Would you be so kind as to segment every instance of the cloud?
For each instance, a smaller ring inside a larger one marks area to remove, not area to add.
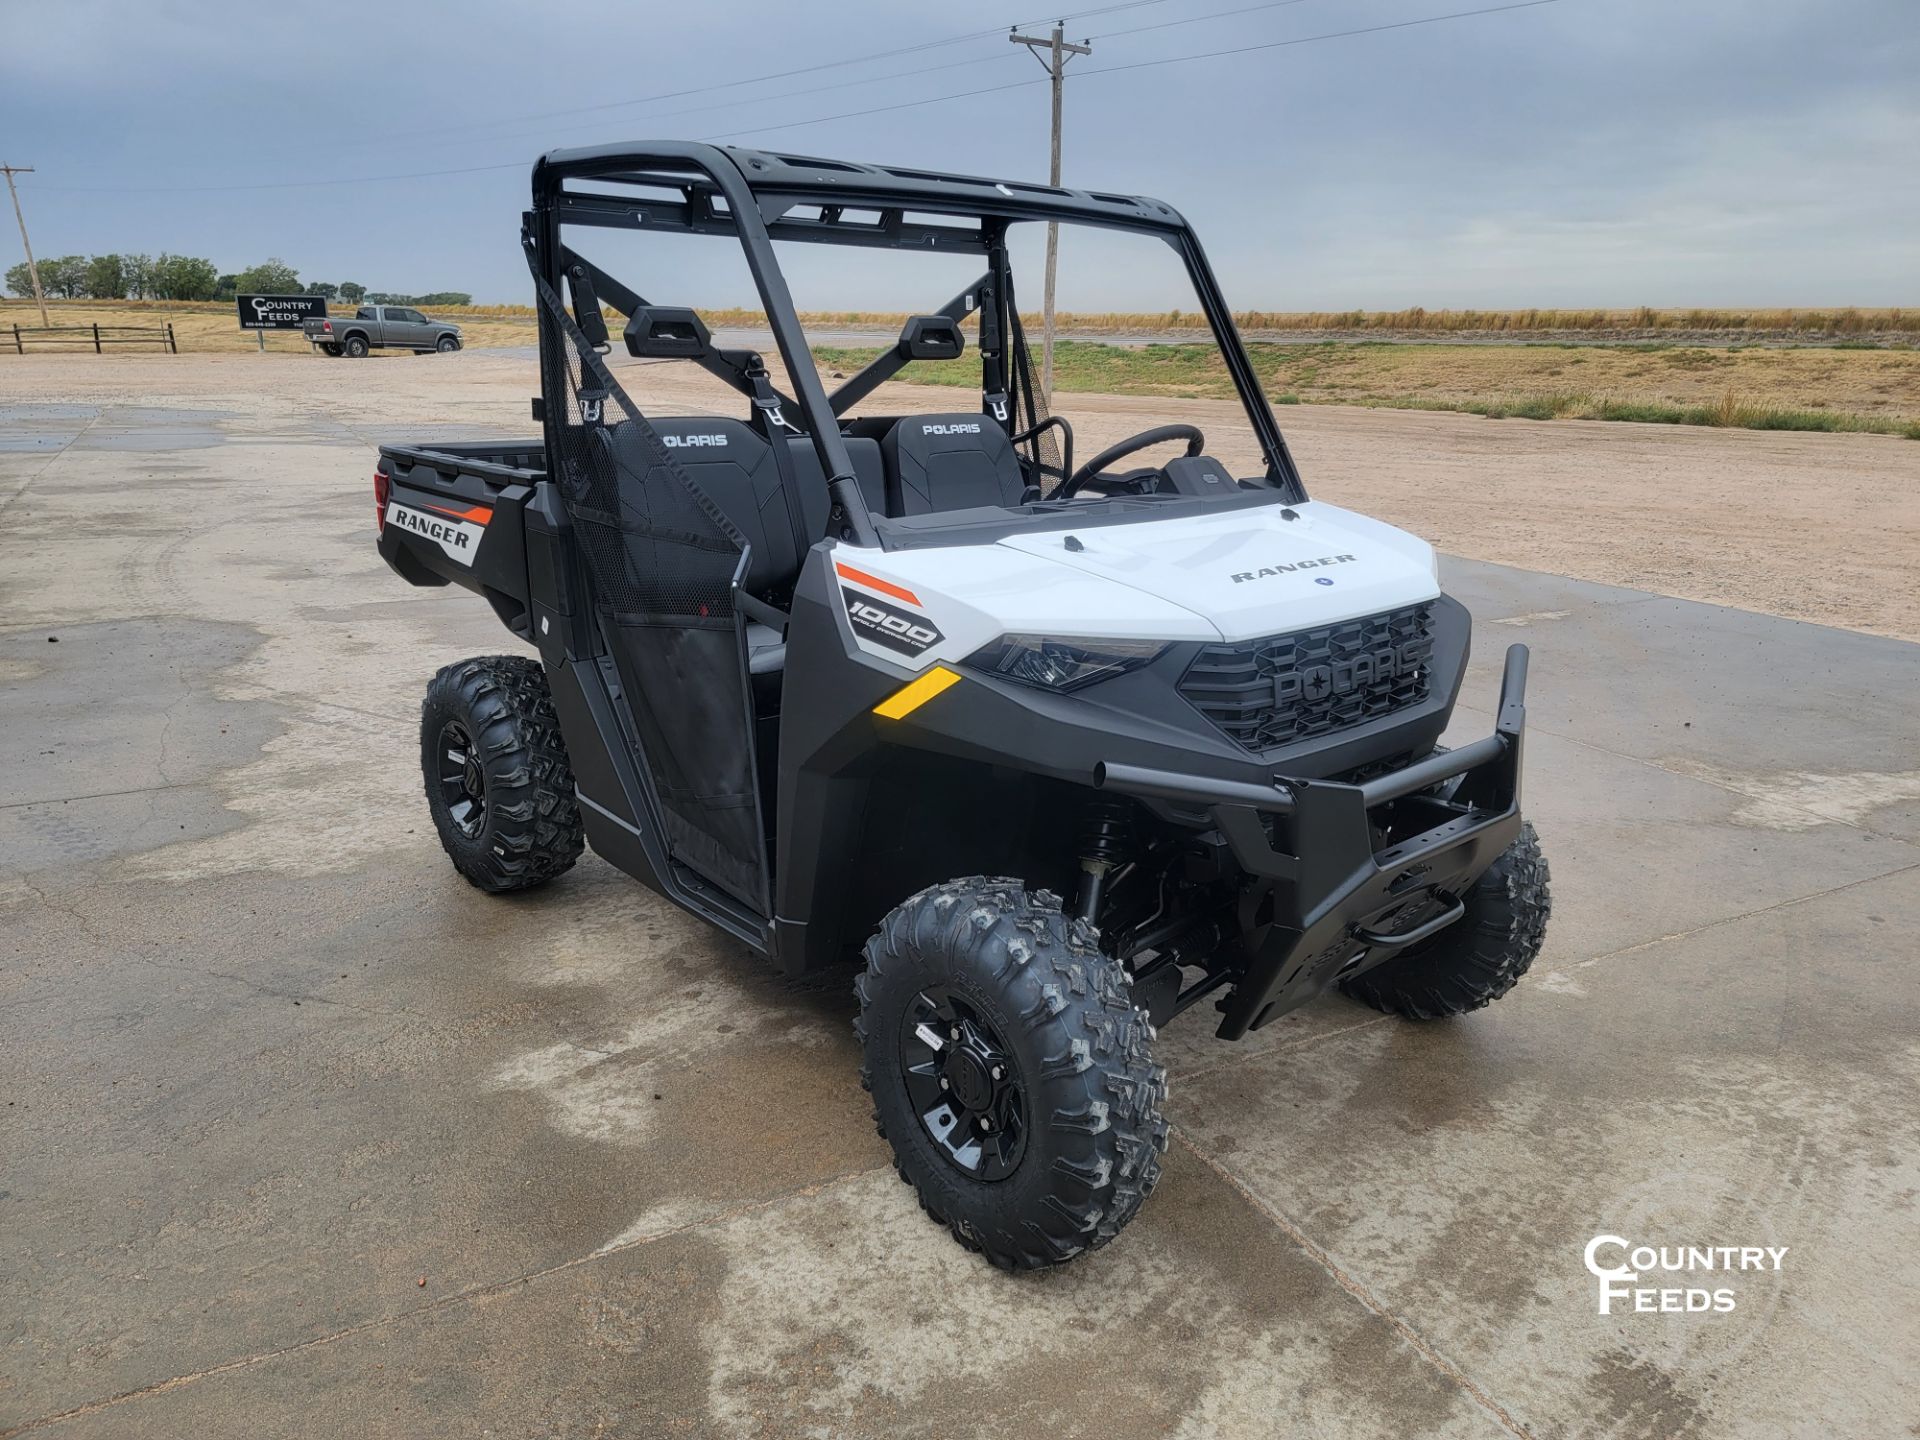
[[[1920,219],[1920,115],[1911,78],[1920,65],[1910,0],[1569,0],[1528,10],[1110,74],[1100,69],[1446,13],[1447,0],[1319,0],[1232,16],[1227,0],[1161,0],[1069,23],[1096,46],[1069,82],[1065,162],[1070,183],[1164,195],[1197,222],[1235,303],[1260,308],[1434,305],[1914,303],[1910,240]],[[1025,179],[1045,174],[1045,85],[790,129],[783,123],[1030,78],[1033,60],[987,23],[1001,17],[847,0],[797,30],[784,0],[667,8],[578,0],[565,18],[504,0],[339,3],[322,12],[231,1],[138,6],[71,0],[57,24],[14,28],[0,57],[0,130],[39,171],[22,190],[39,246],[50,253],[177,248],[212,256],[225,271],[282,253],[310,277],[353,276],[380,289],[466,289],[485,299],[525,299],[515,234],[532,158],[551,145],[764,128],[741,142]],[[1065,250],[1080,303],[1123,309],[1178,305],[1180,296],[1098,243]],[[224,193],[208,186],[489,166],[500,171],[345,187]],[[809,298],[824,306],[872,304],[872,270],[844,263],[809,270]],[[686,301],[743,301],[737,267],[719,259],[685,267]],[[849,57],[926,42],[933,48],[849,67]]]

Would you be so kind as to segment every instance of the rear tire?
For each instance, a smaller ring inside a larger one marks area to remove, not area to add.
[[[1062,915],[1058,899],[1047,892],[1028,893],[1019,880],[972,877],[931,887],[891,911],[865,949],[866,971],[857,981],[863,1086],[873,1094],[875,1126],[892,1148],[901,1178],[916,1189],[924,1210],[962,1245],[1007,1270],[1027,1270],[1058,1264],[1110,1242],[1131,1219],[1156,1184],[1169,1130],[1161,1112],[1167,1093],[1164,1071],[1151,1062],[1152,1025],[1132,1004],[1124,967],[1099,951],[1094,929]]]
[[[1467,913],[1432,939],[1340,984],[1348,995],[1380,1011],[1415,1020],[1443,1018],[1478,1010],[1509,992],[1534,961],[1541,948],[1551,908],[1548,867],[1531,823],[1523,821],[1520,833],[1464,898]]]
[[[328,342],[321,346],[323,353],[330,357],[340,357],[342,354],[342,347],[337,343]]]
[[[351,335],[342,344],[343,353],[349,358],[363,358],[367,356],[370,348],[367,339],[360,335]]]
[[[539,662],[517,655],[468,658],[440,670],[429,684],[422,711],[421,758],[430,810],[442,843],[457,870],[473,885],[492,894],[539,886],[571,867],[583,849],[583,835],[573,777],[545,674]]]

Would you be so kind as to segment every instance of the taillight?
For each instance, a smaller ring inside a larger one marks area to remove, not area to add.
[[[374,472],[373,478],[378,532],[383,534],[387,507],[390,493],[390,477],[385,471],[377,466]]]
[[[323,332],[331,333],[332,329],[330,320],[323,320]]]

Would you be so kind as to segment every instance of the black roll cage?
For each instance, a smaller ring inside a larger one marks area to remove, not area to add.
[[[738,239],[797,398],[779,405],[796,404],[828,481],[831,533],[860,546],[879,545],[837,418],[870,388],[827,396],[771,242],[776,240],[982,255],[988,267],[976,292],[963,292],[941,312],[957,318],[980,309],[984,409],[1005,422],[1007,339],[1014,326],[1005,238],[1010,223],[1055,220],[1159,236],[1180,256],[1265,458],[1267,480],[1292,504],[1306,500],[1304,486],[1197,236],[1179,213],[1159,200],[676,141],[551,150],[535,163],[531,207],[522,226],[530,267],[558,294],[569,294],[582,328],[595,335],[601,301],[628,315],[648,301],[565,246],[563,225],[723,236]],[[747,370],[759,357],[716,350],[698,362],[750,396]],[[629,194],[566,188],[571,180],[635,187]],[[977,227],[940,223],[944,217],[978,220]]]

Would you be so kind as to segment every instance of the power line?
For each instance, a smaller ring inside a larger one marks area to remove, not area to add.
[[[1312,36],[1226,48],[1213,51],[1143,62],[1135,62],[1083,71],[1084,75],[1119,73],[1164,64],[1177,64],[1200,60],[1226,57],[1329,40],[1381,33],[1450,21],[1556,4],[1561,0],[1516,0],[1516,2]]]
[[[1560,3],[1560,0],[1518,0],[1512,3],[1292,39],[1237,46],[1227,49],[1080,70],[1082,77],[1118,73],[1354,37]],[[865,116],[1049,82],[1046,75],[1031,80],[889,105],[702,136],[702,140],[712,141]]]
[[[1173,20],[1094,35],[1091,39],[1110,39],[1151,32],[1184,25],[1231,17],[1306,3],[1306,0],[1265,0],[1261,3],[1197,16],[1188,16]]]
[[[314,150],[336,151],[346,147],[443,134],[452,137],[473,136],[430,141],[422,148],[431,149],[551,135],[557,132],[549,127],[481,135],[480,130],[530,119],[572,115],[648,104],[861,63],[999,35],[997,30],[973,32],[868,55],[704,87],[577,109],[557,110],[408,132],[388,132],[359,139],[298,148],[296,154]],[[760,104],[868,84],[882,83],[946,70],[1001,62],[1006,56],[995,54],[806,88],[657,112],[639,118],[649,122],[711,112],[741,104]],[[1268,0],[1262,4],[1231,11],[1181,19],[1112,33],[1122,36],[1306,2],[1302,0]],[[1125,2],[1073,13],[1063,19],[1078,19],[1163,4],[1168,0],[1129,0]],[[562,128],[559,133],[588,128],[586,123]]]
[[[1001,64],[1014,57],[997,53],[913,69],[891,71],[886,75],[803,88],[740,100],[724,101],[651,113],[643,118],[647,122],[734,108],[742,104],[757,104],[835,91],[861,85],[908,78],[952,69],[991,64]],[[606,122],[585,122],[575,125],[506,132],[463,139],[427,142],[423,149],[496,143],[521,138],[551,136],[594,127]]]
[[[998,36],[1026,21],[963,33],[856,56],[638,98],[501,117],[485,122],[441,126],[406,132],[387,132],[340,144],[361,144],[475,130],[487,125],[599,113],[738,88],[892,58]],[[1080,19],[1167,3],[1167,0],[1127,0],[1117,3],[1071,13],[1061,20]],[[890,74],[873,79],[896,78]]]
[[[490,121],[439,126],[414,131],[388,132],[342,143],[360,144],[470,131],[490,125],[600,113],[789,78],[884,59],[894,58],[1000,34],[1000,29],[977,31],[856,57],[832,61],[632,99],[500,117]]]
[[[1381,33],[1561,3],[1557,0],[1516,0],[1510,3],[1290,39],[1080,70],[1082,76],[1113,74]],[[445,177],[528,168],[525,159],[492,164],[330,179],[201,186],[29,186],[36,191],[71,193],[217,193],[326,187]],[[887,113],[1051,83],[1046,74],[1024,80],[791,121],[777,122],[698,137],[705,141],[718,141]],[[1134,4],[1157,3],[1161,0],[1134,0]]]
[[[261,182],[233,185],[184,186],[96,186],[92,187],[40,186],[27,187],[37,190],[62,193],[215,193],[308,188],[454,176],[492,171],[528,169],[527,161],[522,160],[487,165],[393,174],[279,182]]]

